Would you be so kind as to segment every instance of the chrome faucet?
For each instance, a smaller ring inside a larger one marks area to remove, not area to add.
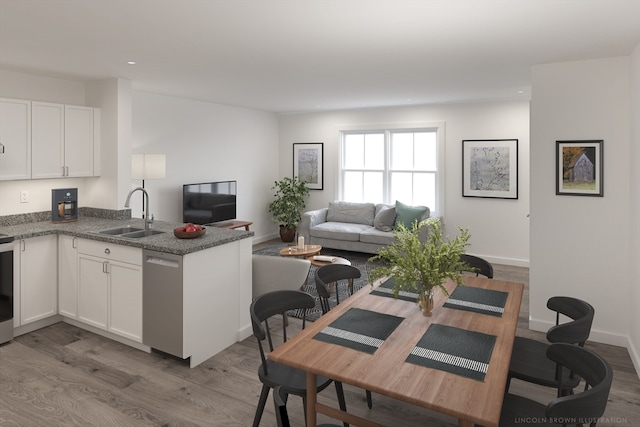
[[[147,209],[149,208],[149,196],[147,192],[144,188],[140,187],[135,187],[137,188],[132,189],[127,196],[124,207],[129,208],[130,202],[131,197],[134,192],[139,190],[143,192]],[[144,217],[144,228],[147,232],[151,227],[151,226],[154,221],[154,215],[148,215],[148,213],[143,211]]]

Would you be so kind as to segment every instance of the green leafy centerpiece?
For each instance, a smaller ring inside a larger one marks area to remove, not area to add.
[[[370,274],[371,286],[376,280],[386,277],[392,277],[394,282],[393,293],[396,299],[400,291],[412,292],[418,295],[417,301],[426,316],[430,316],[433,305],[433,296],[434,288],[439,287],[444,294],[449,295],[443,283],[448,277],[459,285],[463,285],[462,278],[460,272],[469,267],[460,258],[467,248],[470,235],[468,229],[459,227],[459,233],[452,241],[444,238],[440,218],[430,218],[421,222],[416,222],[409,228],[402,224],[398,224],[394,232],[396,239],[394,243],[379,250],[378,254],[369,261],[381,261],[381,266],[374,268]],[[429,233],[426,241],[420,241],[419,236],[420,230],[424,227],[429,227]]]

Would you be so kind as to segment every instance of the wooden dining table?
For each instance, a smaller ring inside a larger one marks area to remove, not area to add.
[[[435,292],[434,310],[431,317],[424,316],[414,301],[396,299],[392,296],[384,297],[384,280],[365,286],[269,354],[271,360],[306,371],[307,380],[307,426],[316,426],[318,412],[357,426],[373,427],[381,425],[372,421],[317,401],[316,380],[319,375],[422,407],[457,418],[459,426],[482,425],[486,427],[498,426],[524,286],[524,284],[472,276],[463,276],[465,286],[458,286],[450,279],[444,284],[451,298],[439,290]],[[397,326],[373,328],[377,331],[393,329],[389,335],[380,339],[368,339],[365,334],[346,332],[346,340],[340,332],[335,343],[333,333],[351,320],[358,324],[358,316],[362,315],[389,318]],[[496,294],[505,297],[501,313],[468,310],[464,305],[456,305],[453,292],[458,288],[470,288],[463,291]],[[473,357],[448,356],[440,359],[444,351],[433,351],[421,347],[446,348],[460,340],[465,351],[474,349],[477,337],[478,347],[486,341],[494,344],[488,349],[487,364],[470,362]],[[364,343],[359,349],[346,346],[341,342],[359,341],[364,334]],[[425,366],[408,360],[429,361]],[[468,361],[472,366],[468,371],[473,377],[466,376]],[[432,335],[440,330],[439,341]],[[409,356],[415,353],[426,357]]]

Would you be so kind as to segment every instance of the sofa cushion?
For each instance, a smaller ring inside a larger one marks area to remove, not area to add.
[[[428,207],[422,206],[410,206],[402,203],[396,200],[396,205],[395,209],[396,213],[396,225],[401,224],[408,228],[411,228],[414,222],[422,220],[424,215],[427,214],[427,219],[429,210]]]
[[[310,236],[318,238],[330,239],[346,241],[360,241],[360,235],[363,231],[374,228],[368,225],[340,222],[326,222],[310,228]]]
[[[389,232],[393,230],[394,225],[396,218],[396,214],[395,207],[387,207],[380,210],[376,215],[374,219],[374,227],[379,230],[385,232]]]
[[[327,216],[327,222],[337,222],[363,224],[373,226],[373,224],[375,213],[375,205],[372,203],[359,203],[335,201],[329,203],[329,206]]]
[[[364,243],[369,243],[386,246],[394,243],[395,237],[392,232],[385,232],[375,228],[376,227],[371,227],[360,234],[360,241]]]

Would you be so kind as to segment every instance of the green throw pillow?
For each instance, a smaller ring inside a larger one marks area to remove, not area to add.
[[[410,229],[415,221],[421,222],[422,217],[426,212],[428,208],[420,206],[412,206],[406,205],[396,200],[396,205],[395,209],[396,213],[395,225],[401,224]]]

